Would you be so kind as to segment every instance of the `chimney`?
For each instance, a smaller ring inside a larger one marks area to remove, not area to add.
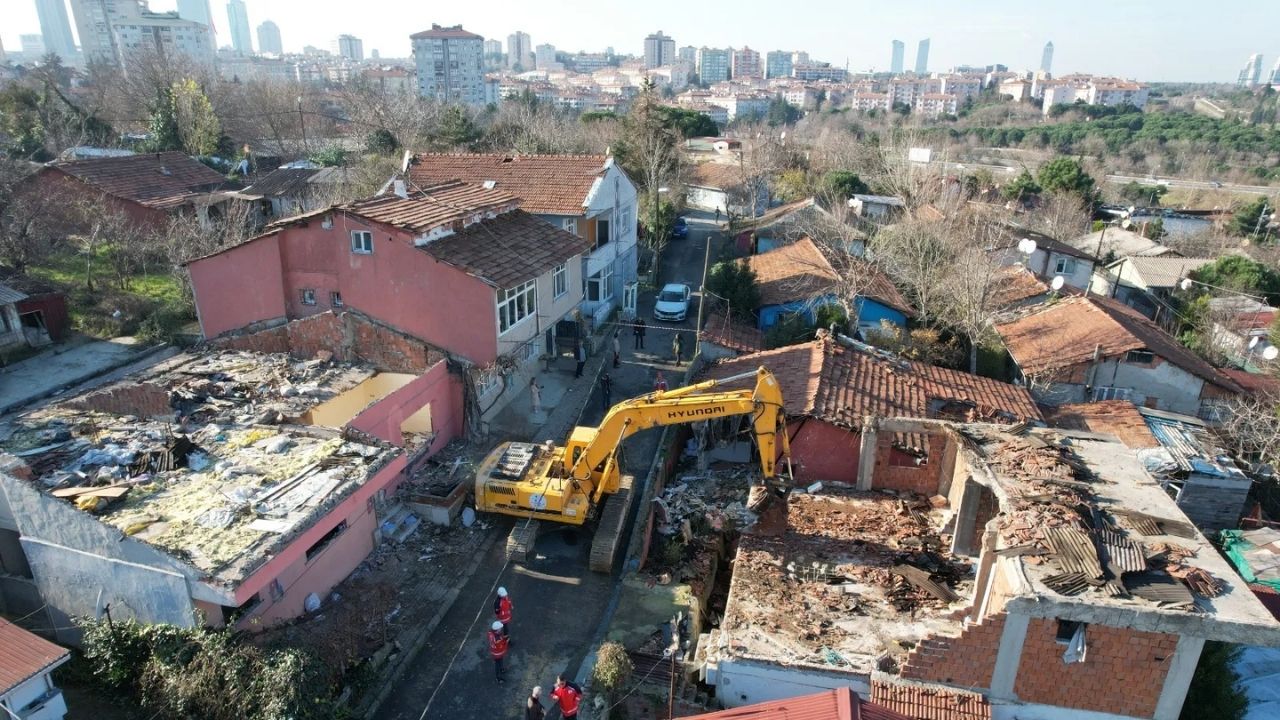
[[[396,196],[403,199],[407,199],[407,190],[405,181],[401,179],[396,179],[393,183],[393,191]]]

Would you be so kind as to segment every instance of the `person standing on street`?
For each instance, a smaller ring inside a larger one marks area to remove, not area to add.
[[[505,682],[503,662],[509,646],[509,639],[505,636],[503,623],[495,620],[492,624],[487,636],[490,655],[494,662],[496,681],[501,684]]]
[[[585,347],[580,340],[575,345],[574,355],[576,363],[575,378],[579,378],[582,377],[586,359],[586,352]]]
[[[616,368],[620,367],[620,330],[616,329],[612,339],[613,361],[613,367]]]
[[[715,220],[716,224],[719,224],[721,216],[721,211],[718,205],[715,209]]]
[[[494,612],[496,621],[501,623],[503,635],[509,642],[509,626],[512,620],[512,612],[513,606],[505,587],[498,587],[497,594],[494,604]]]
[[[637,317],[634,324],[633,329],[634,340],[635,342],[634,349],[643,349],[646,326],[645,320],[641,317]]]
[[[535,686],[526,702],[525,715],[525,720],[544,720],[545,716],[545,710],[541,702],[540,697],[542,690],[541,686]]]
[[[550,696],[558,702],[562,717],[566,720],[576,720],[579,710],[579,705],[582,694],[581,690],[576,684],[569,681],[563,675],[559,675],[556,680],[555,687]]]
[[[655,391],[665,391],[669,388],[662,372],[658,371],[656,375],[654,387]]]
[[[611,400],[611,376],[606,372],[600,376],[600,383],[603,412],[607,413],[612,405]]]
[[[530,383],[530,387],[532,410],[534,414],[540,414],[542,411],[541,396],[541,388],[537,383],[536,378],[531,378]]]
[[[681,333],[676,332],[674,337],[672,346],[675,363],[677,366],[681,364],[682,360],[683,342]]]

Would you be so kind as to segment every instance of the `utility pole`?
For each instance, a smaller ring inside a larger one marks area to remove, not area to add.
[[[305,129],[305,120],[302,105],[303,97],[299,96],[297,98],[297,106],[299,117],[302,138],[304,146],[304,155],[309,151],[307,144]]]
[[[701,333],[703,322],[707,293],[705,286],[708,272],[710,249],[712,235],[709,231],[705,241],[704,265],[701,283],[699,289],[699,305],[695,330],[695,347],[693,356],[699,356],[701,353]]]

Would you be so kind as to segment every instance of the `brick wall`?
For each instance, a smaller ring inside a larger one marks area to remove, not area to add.
[[[425,342],[351,312],[335,313],[325,312],[261,330],[224,336],[208,341],[213,347],[269,353],[287,352],[302,358],[314,357],[320,351],[329,351],[340,361],[364,360],[382,371],[393,372],[421,373],[444,357]]]
[[[1028,628],[1014,687],[1015,693],[1021,700],[1081,710],[1105,712],[1138,717],[1151,717],[1154,713],[1178,639],[1176,635],[1144,632],[1089,624],[1086,629],[1087,654],[1085,662],[1067,665],[1061,659],[1066,646],[1056,642],[1057,620],[1032,619]]]
[[[912,455],[893,448],[894,433],[880,432],[877,438],[876,460],[872,480],[872,488],[910,491],[929,496],[938,494],[941,484],[941,475],[947,469],[948,439],[944,434],[931,434],[927,436],[928,453],[927,462],[917,466]]]
[[[63,403],[63,407],[80,410],[106,413],[123,416],[156,417],[165,417],[173,414],[168,390],[157,385],[146,383],[116,385]]]
[[[935,636],[924,640],[909,653],[900,673],[902,678],[930,682],[935,682],[970,688],[989,689],[1005,620],[1004,613],[990,615],[982,621],[970,624],[957,636]]]

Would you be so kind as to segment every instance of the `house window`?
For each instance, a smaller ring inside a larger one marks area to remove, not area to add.
[[[624,206],[620,212],[618,228],[621,234],[625,235],[630,233],[634,229],[633,210],[632,206]]]
[[[306,560],[309,561],[322,552],[324,548],[345,531],[347,527],[347,522],[343,520],[327,533],[309,547],[306,551]]]
[[[1132,350],[1127,353],[1125,359],[1125,363],[1149,365],[1155,361],[1155,357],[1153,353],[1148,351]]]
[[[337,308],[345,307],[340,293],[335,291],[330,293],[331,306]]]
[[[362,254],[373,254],[373,233],[369,231],[351,231],[351,249],[353,253]]]
[[[562,218],[562,228],[570,233],[577,234],[577,218]]]
[[[1095,387],[1093,390],[1093,395],[1092,399],[1094,402],[1110,400],[1127,400],[1132,401],[1133,390],[1130,388],[1108,387]]]
[[[567,292],[568,282],[568,266],[566,262],[554,268],[552,277],[553,293],[553,297],[557,299],[561,297]]]
[[[316,305],[315,289],[305,288],[301,290],[301,302],[305,305]]]
[[[1076,267],[1076,262],[1074,258],[1064,257],[1059,257],[1056,262],[1055,269],[1055,274],[1062,275],[1067,275],[1074,274]]]
[[[1079,622],[1064,620],[1058,620],[1055,638],[1057,643],[1066,644],[1070,642],[1078,629],[1083,625]]]
[[[499,291],[497,303],[500,335],[504,333],[526,318],[534,314],[536,310],[536,281],[529,281],[516,288]]]
[[[588,279],[587,288],[587,300],[595,302],[606,301],[612,299],[612,289],[611,285],[612,267],[607,267]]]
[[[596,224],[596,230],[595,247],[599,248],[610,242],[610,221],[606,218],[600,218]]]

